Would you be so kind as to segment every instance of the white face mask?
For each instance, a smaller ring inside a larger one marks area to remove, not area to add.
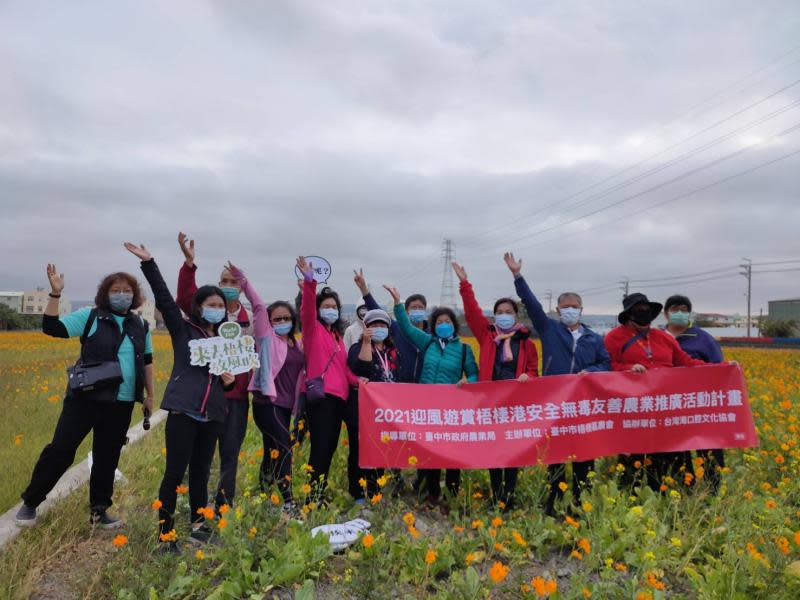
[[[559,308],[560,321],[565,325],[569,327],[573,326],[579,323],[582,310],[577,308],[569,307]]]

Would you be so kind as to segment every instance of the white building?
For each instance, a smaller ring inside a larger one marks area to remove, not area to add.
[[[42,315],[49,300],[49,292],[41,288],[36,290],[23,292],[20,313],[27,315]],[[59,303],[59,316],[71,313],[71,304],[67,297],[62,293]]]
[[[148,322],[149,327],[151,331],[156,328],[155,307],[154,301],[146,300],[141,306],[133,311],[140,315],[144,320]]]
[[[16,292],[0,291],[0,304],[4,304],[18,313],[22,312],[22,304],[23,292]]]

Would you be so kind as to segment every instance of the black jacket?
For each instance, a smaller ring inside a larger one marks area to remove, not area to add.
[[[161,405],[162,409],[205,416],[214,421],[224,422],[227,416],[227,405],[224,395],[225,389],[219,376],[210,374],[208,366],[191,366],[190,361],[189,341],[208,337],[203,326],[183,318],[181,311],[169,290],[154,260],[141,262],[141,268],[153,292],[156,307],[162,315],[165,324],[170,334],[173,348],[173,368]]]
[[[398,351],[393,347],[389,348],[385,346],[385,358],[388,369],[388,374],[384,372],[383,364],[381,360],[378,356],[378,352],[373,347],[371,361],[362,361],[359,356],[363,343],[363,339],[352,345],[348,353],[348,365],[355,375],[360,377],[364,377],[368,379],[372,382],[398,382],[399,364]]]
[[[118,360],[118,351],[126,335],[133,343],[136,379],[135,384],[135,400],[139,402],[143,401],[144,379],[144,366],[152,362],[152,354],[145,354],[146,337],[148,329],[147,323],[137,314],[132,311],[128,312],[123,322],[121,332],[110,311],[100,308],[96,308],[91,311],[83,332],[80,338],[81,346],[80,362],[84,364],[99,362],[110,362]],[[66,327],[56,316],[43,315],[42,328],[44,333],[51,336],[65,338],[69,337]],[[108,402],[116,400],[119,390],[119,385],[82,393],[82,398]],[[86,337],[95,320],[98,328],[92,336]],[[66,394],[69,398],[71,394],[68,386]]]

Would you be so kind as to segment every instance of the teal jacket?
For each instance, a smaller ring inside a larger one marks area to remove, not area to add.
[[[478,382],[478,369],[472,349],[469,345],[462,343],[457,336],[444,340],[430,333],[417,328],[411,324],[403,304],[397,304],[394,308],[394,312],[397,323],[402,333],[419,349],[425,354],[419,383],[452,384],[459,382],[464,374],[469,382]]]

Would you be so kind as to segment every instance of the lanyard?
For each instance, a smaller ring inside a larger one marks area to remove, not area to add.
[[[641,340],[637,340],[637,343],[641,346],[645,353],[648,359],[651,361],[653,360],[653,354],[649,339],[647,345],[643,344]]]
[[[381,354],[381,351],[375,348],[376,353],[382,369],[384,373],[384,381],[388,382],[393,380],[391,371],[389,367],[388,357],[388,353]]]

